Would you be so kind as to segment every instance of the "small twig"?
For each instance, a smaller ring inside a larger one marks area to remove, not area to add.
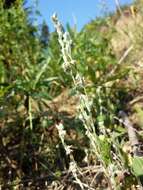
[[[128,55],[133,48],[133,45],[131,45],[124,53],[120,59],[119,62],[120,65]]]
[[[123,121],[124,126],[127,128],[129,140],[133,149],[133,155],[136,156],[140,156],[140,153],[139,148],[140,144],[137,137],[136,132],[132,124],[127,115],[124,111],[120,111],[120,112],[119,114]]]
[[[120,64],[125,60],[128,55],[132,50],[133,49],[133,45],[131,45],[124,53],[120,59],[119,60],[117,64],[110,73],[111,76],[117,69]]]
[[[143,96],[139,96],[135,98],[129,102],[130,107],[131,106],[138,102],[143,100]]]
[[[123,15],[120,5],[119,0],[115,0],[115,3],[117,8],[121,15]]]

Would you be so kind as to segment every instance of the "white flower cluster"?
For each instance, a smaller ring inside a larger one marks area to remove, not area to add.
[[[62,123],[58,123],[60,124],[56,125],[56,127],[59,133],[59,136],[61,140],[62,144],[64,147],[67,155],[69,155],[72,151],[71,147],[72,149],[72,146],[66,145],[65,140],[66,130],[65,132],[64,127]]]
[[[61,47],[62,56],[64,61],[64,64],[62,66],[65,72],[72,66],[70,65],[72,65],[76,62],[72,59],[71,54],[71,49],[72,41],[68,32],[64,32],[64,30],[62,24],[60,23],[56,14],[53,14],[52,19],[55,27],[58,34],[58,40]]]
[[[70,37],[68,33],[66,32],[64,32],[62,24],[60,23],[56,14],[55,13],[52,17],[52,19],[54,23],[54,25],[58,34],[58,37],[59,43],[61,47],[62,56],[64,61],[63,67],[64,71],[68,71],[66,70],[69,69],[71,75],[76,89],[77,89],[77,93],[79,94],[80,99],[79,103],[79,107],[80,119],[83,121],[85,129],[86,129],[86,134],[90,140],[92,145],[96,151],[97,153],[97,143],[95,130],[94,123],[91,112],[92,103],[89,99],[88,95],[86,94],[86,90],[84,86],[85,80],[84,82],[84,77],[80,75],[80,74],[77,69],[76,74],[77,75],[73,75],[73,69],[72,64],[76,63],[75,62],[72,58],[71,53],[71,46],[72,42]],[[78,92],[79,87],[83,87],[82,88],[84,92],[83,93],[79,91]],[[61,135],[62,139],[64,137]],[[61,133],[63,132],[59,133],[59,134],[63,134]],[[66,145],[65,148],[66,150]]]

